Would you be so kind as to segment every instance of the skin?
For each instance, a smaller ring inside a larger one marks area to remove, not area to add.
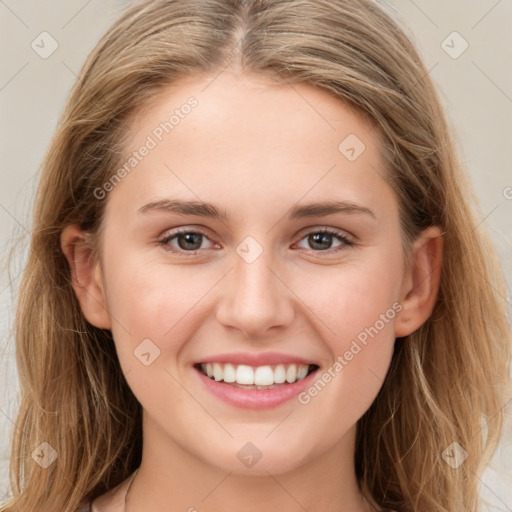
[[[73,285],[87,321],[112,331],[119,359],[128,383],[143,408],[143,461],[128,495],[128,511],[258,511],[263,510],[361,512],[370,510],[358,489],[353,463],[356,423],[376,398],[390,364],[395,338],[411,334],[429,318],[437,295],[442,247],[439,229],[431,227],[414,242],[414,265],[406,270],[401,242],[397,199],[385,180],[378,133],[361,116],[324,91],[305,84],[283,86],[265,77],[225,71],[215,78],[195,76],[168,89],[131,121],[127,155],[141,146],[159,123],[193,95],[199,104],[108,194],[99,261],[89,262],[78,225],[69,226],[62,232],[62,248],[72,268]],[[192,365],[208,356],[229,352],[284,352],[316,361],[322,374],[346,351],[359,333],[373,324],[397,302],[402,308],[307,406],[294,399],[270,410],[247,410],[219,401],[198,380]],[[138,215],[140,206],[169,197],[213,203],[228,213],[227,221],[162,211]],[[347,212],[292,220],[284,216],[294,205],[326,200],[344,200],[371,209],[373,215]],[[177,237],[167,243],[182,256],[165,249],[158,241],[178,226],[205,233],[191,256]],[[96,511],[122,510],[126,483],[94,501]],[[352,162],[337,147],[349,134],[356,134],[367,149]],[[352,247],[329,235],[321,251],[308,236],[323,227],[333,228],[353,241]],[[235,250],[248,235],[254,238],[264,251],[249,265]],[[148,367],[133,355],[138,345],[148,337],[161,353]],[[243,466],[236,454],[250,440],[262,454],[261,460],[251,468]]]

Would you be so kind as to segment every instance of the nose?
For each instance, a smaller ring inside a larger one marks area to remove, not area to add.
[[[264,251],[255,261],[249,262],[235,254],[233,270],[226,276],[228,281],[224,283],[221,299],[217,309],[217,321],[226,328],[236,329],[253,339],[275,336],[278,330],[283,330],[292,323],[294,316],[294,292],[287,286],[285,273],[282,268],[277,266]]]

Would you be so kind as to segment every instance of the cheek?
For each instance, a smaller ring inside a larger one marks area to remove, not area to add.
[[[301,290],[300,297],[314,315],[309,314],[337,355],[347,350],[351,340],[359,338],[363,343],[370,329],[375,335],[374,327],[382,334],[382,338],[389,338],[392,333],[397,311],[400,307],[397,302],[400,291],[402,276],[402,269],[398,252],[392,248],[381,248],[373,251],[363,259],[353,258],[345,264],[334,267],[327,267],[315,271],[313,276],[309,267],[304,267],[300,272],[295,274],[293,285],[294,289]]]
[[[208,302],[207,294],[219,280],[218,272],[207,270],[201,271],[194,265],[175,266],[133,257],[126,258],[108,267],[108,292],[109,310],[112,317],[112,331],[119,360],[125,374],[131,373],[131,378],[136,380],[136,389],[151,400],[152,393],[151,386],[155,388],[155,378],[162,379],[162,389],[173,387],[172,379],[165,369],[176,375],[181,371],[181,364],[187,357],[187,341],[193,338],[195,333],[201,326],[207,312]],[[146,379],[145,375],[152,375],[151,380]]]
[[[211,276],[206,272],[193,271],[192,266],[180,267],[136,259],[126,259],[110,268],[108,293],[109,311],[118,323],[123,325],[133,338],[144,336],[162,340],[170,335],[174,329],[182,328],[194,314],[194,310],[201,308],[200,300],[208,291],[215,282],[215,276]]]
[[[205,293],[204,286],[193,286],[192,282],[183,278],[181,273],[174,269],[138,258],[127,258],[108,267],[108,289],[109,310],[112,317],[112,332],[119,361],[129,386],[136,397],[146,410],[155,411],[162,409],[163,403],[172,396],[173,408],[179,408],[185,398],[181,388],[174,378],[179,355],[182,347],[193,334],[194,325],[190,320],[193,316],[199,297]]]
[[[327,370],[319,375],[314,389],[309,390],[314,396],[322,394],[321,402],[333,405],[322,408],[326,411],[331,407],[338,412],[336,416],[350,418],[355,421],[373,402],[383,382],[391,361],[395,340],[394,325],[401,306],[398,302],[402,272],[398,251],[392,249],[375,251],[372,256],[361,261],[354,261],[333,271],[317,274],[314,279],[315,287],[300,287],[310,291],[300,296],[314,314],[313,319],[331,359],[327,364]],[[304,402],[314,397],[308,392]],[[394,257],[397,264],[392,264]]]

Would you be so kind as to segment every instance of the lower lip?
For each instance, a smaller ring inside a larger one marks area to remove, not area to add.
[[[312,379],[318,370],[313,371],[303,379],[294,383],[284,385],[271,389],[265,389],[261,390],[240,388],[209,378],[196,368],[194,368],[200,379],[207,389],[221,400],[237,407],[249,409],[266,409],[276,407],[292,399],[298,395],[308,387]]]

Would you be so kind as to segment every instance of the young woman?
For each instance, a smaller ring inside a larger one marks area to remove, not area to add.
[[[434,512],[478,511],[478,479],[500,440],[511,350],[500,267],[475,215],[469,186],[461,169],[436,91],[412,43],[383,9],[372,0],[146,0],[131,7],[105,35],[84,64],[44,163],[35,208],[29,259],[20,289],[16,334],[22,401],[12,446],[12,500],[0,510],[65,512],[252,511],[268,510],[350,512],[381,510]]]

